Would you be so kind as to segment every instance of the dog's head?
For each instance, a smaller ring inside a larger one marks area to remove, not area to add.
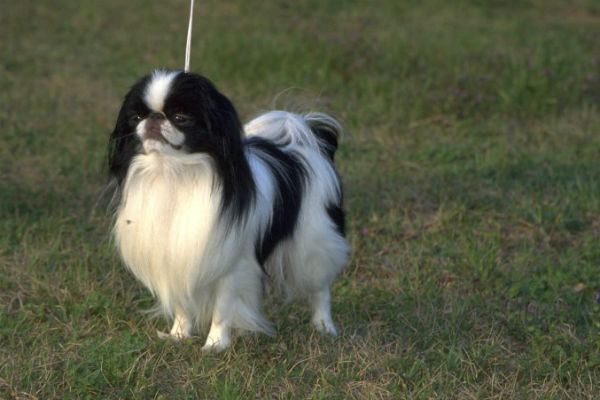
[[[196,74],[179,71],[165,71],[159,70],[139,80],[126,95],[110,139],[109,156],[110,174],[120,182],[125,178],[130,162],[136,155],[157,152],[169,156],[180,156],[191,153],[205,153],[219,160],[226,160],[241,150],[241,141],[242,127],[234,107],[230,101],[216,89],[212,83],[204,77]]]

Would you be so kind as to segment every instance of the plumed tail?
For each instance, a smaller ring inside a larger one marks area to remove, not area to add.
[[[337,120],[323,113],[313,112],[302,114],[297,114],[284,111],[270,111],[254,119],[245,125],[244,129],[247,136],[259,136],[269,140],[282,147],[284,151],[299,147],[307,147],[321,152],[333,161],[339,138],[343,131],[341,126]]]

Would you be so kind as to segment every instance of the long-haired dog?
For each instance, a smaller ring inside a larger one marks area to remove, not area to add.
[[[350,249],[344,237],[345,228],[341,184],[332,162],[341,128],[335,119],[320,113],[297,114],[281,111],[267,112],[242,127],[234,106],[208,79],[196,74],[177,71],[156,71],[136,82],[125,98],[109,143],[109,172],[117,187],[118,208],[113,230],[114,239],[124,263],[158,300],[158,309],[174,322],[169,337],[178,338],[190,336],[193,326],[210,329],[203,349],[220,350],[230,345],[232,329],[272,333],[273,329],[261,313],[264,282],[288,296],[307,298],[312,310],[312,324],[321,332],[337,335],[330,311],[330,286],[347,261]]]

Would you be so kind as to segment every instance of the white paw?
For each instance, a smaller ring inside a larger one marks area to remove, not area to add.
[[[327,288],[315,293],[309,298],[312,308],[313,313],[311,322],[317,331],[335,337],[337,336],[337,331],[331,317],[330,304],[330,293],[328,288]]]
[[[178,340],[179,339],[190,337],[191,330],[192,326],[188,318],[183,315],[178,313],[175,318],[173,325],[170,332],[170,336]]]
[[[331,319],[323,318],[316,318],[311,321],[316,330],[324,334],[329,335],[333,337],[337,337],[337,331],[335,325]]]
[[[178,341],[185,338],[189,337],[189,335],[184,335],[179,333],[173,334],[160,331],[157,330],[157,335],[159,339],[164,339]]]
[[[219,352],[223,350],[229,346],[230,340],[227,338],[222,337],[216,338],[209,336],[206,341],[205,345],[202,347],[202,351],[207,352],[215,352],[213,353]]]

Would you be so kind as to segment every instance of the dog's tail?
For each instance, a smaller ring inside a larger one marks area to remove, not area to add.
[[[246,136],[259,136],[270,140],[287,150],[297,147],[308,147],[320,151],[326,156],[333,161],[334,155],[338,145],[338,140],[344,131],[337,120],[323,113],[311,112],[304,114],[299,114],[283,111],[270,111],[254,119],[246,124],[244,128]]]

